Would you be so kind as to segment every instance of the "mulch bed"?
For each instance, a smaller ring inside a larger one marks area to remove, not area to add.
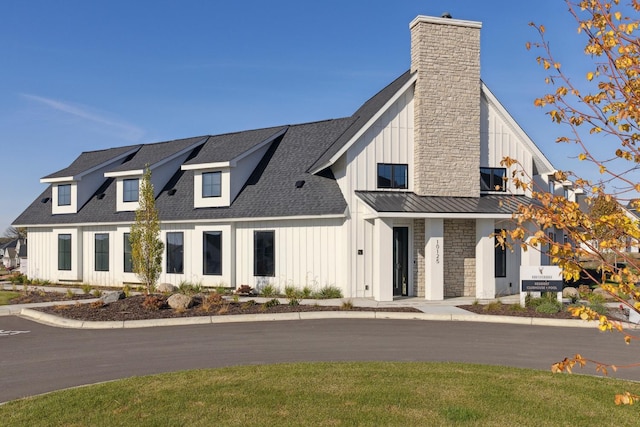
[[[128,297],[106,305],[99,305],[91,303],[63,305],[36,308],[40,311],[71,319],[87,321],[113,321],[158,319],[203,316],[247,314],[281,313],[323,311],[341,311],[342,307],[336,306],[302,305],[290,305],[286,303],[269,307],[264,304],[228,301],[206,310],[199,303],[191,308],[179,311],[169,308],[152,309],[144,306],[145,295],[137,295]],[[407,312],[420,312],[420,310],[409,307],[377,308],[353,307],[347,311]]]
[[[491,309],[487,309],[488,306],[478,304],[474,305],[460,305],[459,308],[478,314],[487,315],[498,315],[522,317],[551,318],[560,319],[574,319],[579,320],[572,316],[569,312],[565,310],[554,314],[544,313],[538,313],[535,309],[530,307],[514,309],[508,304],[495,305],[491,306]]]

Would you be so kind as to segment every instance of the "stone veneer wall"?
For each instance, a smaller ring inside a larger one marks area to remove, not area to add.
[[[476,197],[480,196],[480,95],[481,91],[480,70],[480,22],[420,16],[411,23],[411,70],[418,73],[414,96],[414,191],[419,195]]]
[[[424,219],[415,219],[413,224],[414,262],[413,268],[414,272],[413,276],[414,280],[414,295],[418,297],[425,297],[425,223]]]
[[[444,226],[443,260],[444,264],[444,297],[475,296],[476,286],[476,268],[475,247],[476,225],[475,220],[469,219],[444,219]]]

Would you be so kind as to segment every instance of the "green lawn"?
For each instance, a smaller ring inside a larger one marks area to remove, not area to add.
[[[328,363],[233,367],[213,370],[201,370],[135,378],[68,390],[12,402],[0,407],[0,419],[3,426],[89,426],[114,425],[137,426],[301,426],[311,425],[342,426],[541,426],[635,426],[638,422],[638,406],[616,407],[613,402],[614,394],[625,391],[640,394],[640,384],[609,379],[520,369],[448,363],[375,363]]]
[[[7,291],[0,291],[0,305],[7,305],[11,299],[12,299],[17,297],[21,295],[17,292]]]

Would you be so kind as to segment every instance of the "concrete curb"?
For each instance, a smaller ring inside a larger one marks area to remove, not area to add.
[[[400,320],[443,321],[496,323],[538,326],[572,327],[577,328],[597,328],[599,323],[567,319],[530,318],[526,317],[484,315],[472,314],[443,314],[391,312],[357,311],[320,311],[312,312],[230,315],[203,316],[178,318],[122,321],[84,321],[68,319],[28,308],[22,308],[19,313],[20,317],[47,325],[65,328],[84,329],[103,329],[140,328],[170,326],[177,326],[247,322],[270,321],[314,320],[323,319],[371,319]]]

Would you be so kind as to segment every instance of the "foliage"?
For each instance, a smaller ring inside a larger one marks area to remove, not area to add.
[[[342,298],[343,296],[341,289],[335,286],[326,286],[311,294],[312,298],[319,299],[333,299]]]
[[[278,295],[278,291],[277,287],[271,284],[267,284],[262,287],[260,294],[261,296],[269,298],[270,297],[274,297]]]
[[[350,300],[346,300],[348,301],[344,301],[341,305],[341,310],[346,310],[344,311],[352,310],[354,306],[352,301]]]
[[[201,309],[207,312],[211,311],[214,307],[218,307],[222,305],[224,301],[224,299],[222,295],[216,292],[207,294],[203,297],[201,305]]]
[[[242,285],[236,289],[235,294],[238,295],[254,295],[254,290],[251,286],[247,285]]]
[[[551,314],[557,313],[561,310],[561,306],[559,302],[555,301],[556,302],[548,301],[544,301],[536,307],[536,312],[540,313],[544,313]]]
[[[194,283],[187,281],[184,281],[184,280],[179,283],[178,288],[180,293],[187,295],[193,295],[201,293],[203,288],[201,283]]]
[[[135,221],[131,228],[130,239],[132,254],[133,271],[145,287],[147,293],[153,292],[162,269],[162,260],[164,245],[160,238],[160,225],[155,204],[154,188],[151,182],[151,170],[147,167],[139,186],[139,207],[135,213]]]
[[[3,235],[3,237],[10,241],[18,238],[23,239],[27,237],[27,229],[22,227],[18,228],[16,228],[12,226],[9,226],[5,231]]]
[[[274,298],[264,303],[262,307],[265,310],[280,305],[280,301],[276,298]]]
[[[150,294],[147,294],[142,304],[143,307],[148,310],[158,310],[166,307],[166,300],[162,296]]]
[[[81,288],[84,294],[87,295],[91,293],[92,287],[90,284],[83,283],[82,285],[81,283]]]
[[[537,202],[520,206],[514,218],[515,226],[509,231],[503,230],[496,237],[500,244],[520,246],[524,249],[546,250],[552,262],[562,268],[565,280],[577,280],[585,273],[618,301],[632,310],[640,310],[640,291],[635,285],[640,281],[638,261],[627,250],[628,245],[639,246],[640,228],[637,218],[620,207],[627,204],[630,210],[640,209],[640,201],[632,195],[640,193],[640,181],[637,173],[640,168],[640,49],[639,29],[640,2],[634,0],[629,4],[620,4],[619,0],[565,0],[570,14],[576,19],[578,33],[585,38],[584,53],[592,59],[592,67],[581,77],[571,77],[555,57],[546,38],[544,25],[529,24],[538,32],[539,42],[526,45],[540,52],[537,61],[547,73],[545,81],[551,86],[550,92],[533,101],[535,105],[545,110],[552,122],[560,124],[564,133],[555,142],[573,144],[580,152],[577,158],[599,174],[599,181],[593,182],[570,171],[556,171],[553,177],[555,181],[571,183],[574,193],[582,195],[579,199],[551,193],[545,188],[540,188],[516,159],[504,158],[501,163],[511,171],[510,179],[515,188],[524,190]],[[584,319],[598,321],[601,330],[616,330],[622,332],[627,343],[636,338],[624,329],[621,323],[597,312],[598,304],[570,308],[571,313]],[[585,264],[596,265],[608,282],[585,268]],[[555,240],[548,230],[560,230],[568,238]],[[575,358],[576,363],[586,363],[587,359]],[[557,372],[568,371],[554,365]]]

